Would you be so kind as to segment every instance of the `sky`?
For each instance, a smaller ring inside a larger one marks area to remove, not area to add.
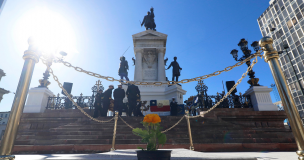
[[[146,30],[140,26],[140,22],[153,5],[154,9],[156,26],[157,31],[168,35],[165,57],[169,57],[168,64],[177,56],[177,60],[182,68],[180,79],[188,79],[209,74],[235,64],[236,62],[230,53],[233,48],[239,50],[239,58],[243,54],[237,45],[242,38],[246,39],[249,45],[254,41],[259,41],[262,36],[256,19],[270,6],[268,0],[180,0],[155,0],[151,1],[135,0],[130,1],[122,0],[31,0],[8,0],[5,5],[0,16],[0,67],[7,75],[0,81],[0,87],[15,93],[17,88],[24,61],[22,57],[28,46],[27,39],[31,36],[53,45],[43,47],[44,51],[49,54],[62,50],[68,53],[65,60],[78,67],[106,76],[110,76],[119,79],[118,72],[120,58],[127,48],[131,46],[124,55],[129,63],[129,79],[134,80],[134,67],[131,60],[134,55],[132,35]],[[95,84],[98,79],[76,71],[59,63],[53,63],[52,67],[60,82],[69,82],[73,83],[72,95],[77,96],[82,93],[85,97],[92,95],[91,87]],[[247,69],[246,63],[229,72],[225,72],[218,76],[209,78],[203,81],[208,87],[208,94],[213,95],[223,91],[222,81],[237,81]],[[270,87],[274,81],[268,65],[264,60],[259,58],[253,70],[261,85]],[[35,66],[30,88],[37,87],[46,69],[45,65],[40,61]],[[3,96],[0,106],[0,111],[10,111],[15,94],[11,93]],[[197,81],[181,85],[187,92],[184,99],[197,94],[195,88]],[[248,75],[237,88],[238,93],[247,91],[251,85],[246,83],[249,79]],[[51,76],[49,88],[56,96],[61,90]],[[103,85],[106,89],[112,83],[116,88],[118,84],[101,79]],[[166,71],[166,76],[171,80],[172,74],[171,69]],[[277,101],[271,92],[273,102]]]

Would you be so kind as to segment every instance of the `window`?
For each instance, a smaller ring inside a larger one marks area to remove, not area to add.
[[[5,124],[5,122],[2,122],[2,124]]]
[[[290,35],[287,39],[289,43],[289,44],[293,44],[293,41]]]
[[[284,19],[282,14],[279,15],[279,19],[280,19],[280,21],[282,22]],[[263,21],[265,23],[265,22]],[[264,20],[264,19],[263,19]]]
[[[284,10],[283,13],[284,18],[287,18],[288,16],[288,14],[286,10]]]
[[[298,57],[299,55],[296,49],[292,50],[292,52],[294,57]]]
[[[302,62],[300,62],[299,61],[298,66],[300,72],[304,71],[304,67]]]
[[[1,114],[1,117],[3,117],[3,114]]]
[[[279,25],[279,21],[277,17],[275,20],[277,24],[278,25]]]
[[[290,19],[287,23],[288,28],[291,29],[293,26],[291,21]]]
[[[299,12],[296,16],[299,21],[302,17],[302,14]]]
[[[296,32],[292,34],[292,35],[294,42],[297,42],[298,40],[298,38]]]
[[[295,17],[291,19],[293,20],[292,21],[295,26],[297,23],[297,21]]]
[[[7,118],[7,115],[9,114],[5,114],[5,118]]]
[[[303,2],[303,0],[297,0],[298,5],[301,5]]]
[[[297,3],[293,3],[292,6],[292,7],[294,10],[297,9]]]
[[[302,45],[301,45],[297,47],[298,51],[298,52],[301,56],[304,52]]]
[[[299,6],[300,11],[301,10],[304,9],[304,4],[303,4]]]
[[[279,0],[278,3],[281,8],[283,5],[283,1],[281,0]]]
[[[290,14],[292,11],[291,7],[289,5],[287,8],[288,13]]]
[[[277,13],[279,10],[279,9],[278,5],[275,5],[274,7]]]

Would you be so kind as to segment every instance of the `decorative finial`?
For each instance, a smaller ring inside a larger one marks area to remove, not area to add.
[[[80,96],[82,97],[83,95],[81,92]]]
[[[37,87],[41,87],[39,88],[44,87],[49,88],[47,86],[51,84],[48,80],[50,76],[49,72],[47,69],[43,74],[43,79],[40,79],[39,81],[40,85]]]

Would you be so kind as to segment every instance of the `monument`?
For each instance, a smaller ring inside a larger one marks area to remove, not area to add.
[[[132,35],[133,40],[135,59],[134,81],[147,82],[166,82],[165,62],[164,58],[166,51],[167,35],[153,30],[148,30]],[[160,100],[171,100],[174,96],[178,104],[183,104],[183,96],[187,92],[181,88],[183,87],[179,85],[170,85],[172,86],[167,85],[162,85],[158,86],[154,85],[138,85],[141,95],[141,101]],[[157,112],[157,114],[162,115],[169,115],[171,112]],[[127,86],[124,85],[125,90]]]

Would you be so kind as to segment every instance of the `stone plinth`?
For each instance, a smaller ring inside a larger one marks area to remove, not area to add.
[[[25,107],[24,108],[23,113],[42,113],[44,112],[48,102],[48,98],[49,96],[53,97],[54,95],[50,90],[44,87],[42,88],[31,88],[28,93],[28,96]]]
[[[166,76],[165,69],[164,56],[166,51],[167,35],[156,31],[151,30],[147,30],[133,35],[132,34],[134,47],[134,52],[136,59],[135,64],[134,81],[147,82],[166,82]],[[165,85],[158,86],[152,85],[144,85],[138,86],[141,93],[141,101],[148,101],[147,106],[151,100],[171,100],[174,96],[179,104],[183,104],[183,96],[187,92],[179,85],[168,86],[167,84]],[[157,113],[160,115],[169,115],[169,111],[165,113]],[[128,88],[125,85],[124,89]],[[127,99],[124,100],[126,103]]]
[[[179,105],[180,104],[183,104],[183,95],[187,94],[186,93],[186,91],[182,89],[183,88],[179,85],[171,85],[173,86],[165,85],[158,86],[150,85],[138,85],[138,87],[140,91],[141,97],[141,101],[147,101],[147,102],[146,106],[150,104],[150,100],[171,100],[174,96]],[[170,112],[154,112],[147,111],[143,113],[145,114],[155,113],[161,116],[165,116],[170,115]],[[126,92],[127,88],[127,85],[123,85],[123,88]],[[124,103],[128,101],[126,97],[124,100]]]
[[[277,111],[278,109],[272,102],[270,95],[270,93],[272,90],[272,88],[268,88],[267,86],[254,86],[250,88],[243,94],[248,95],[250,95],[252,104],[255,111]]]
[[[164,60],[164,56],[166,51],[166,47],[167,35],[159,32],[150,30],[147,30],[133,35],[132,34],[134,46],[134,52],[136,59],[135,64],[134,81],[142,81],[146,82],[159,81],[166,81],[165,67]]]

